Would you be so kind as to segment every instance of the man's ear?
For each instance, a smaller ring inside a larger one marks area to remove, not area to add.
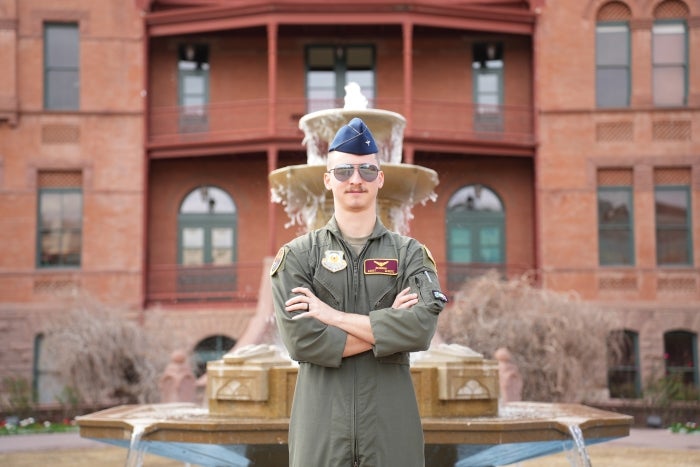
[[[331,174],[327,172],[324,172],[323,177],[325,187],[327,190],[331,190],[330,180],[330,176]]]

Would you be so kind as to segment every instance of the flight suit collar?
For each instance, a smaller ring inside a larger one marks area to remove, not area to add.
[[[373,230],[369,237],[371,239],[379,237],[383,235],[388,232],[387,228],[384,226],[379,217],[377,217]],[[332,216],[326,225],[326,228],[339,238],[343,238],[342,232],[340,230],[337,223],[335,216]]]

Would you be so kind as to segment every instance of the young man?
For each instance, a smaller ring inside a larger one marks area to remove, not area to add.
[[[356,118],[339,130],[329,148],[324,184],[333,193],[335,214],[326,226],[297,238],[280,249],[271,268],[275,312],[281,337],[292,358],[300,363],[290,423],[289,442],[290,466],[297,467],[407,467],[424,465],[424,439],[409,367],[409,352],[428,349],[435,330],[438,316],[447,300],[440,290],[434,262],[428,250],[414,239],[387,230],[377,216],[377,195],[384,182],[384,173],[379,169],[378,150],[370,131],[361,119]]]

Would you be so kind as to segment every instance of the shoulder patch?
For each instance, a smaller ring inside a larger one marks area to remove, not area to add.
[[[437,271],[437,267],[434,259],[430,251],[427,246],[423,245],[422,246],[424,253],[424,263],[425,265],[430,267],[434,270]],[[427,259],[429,261],[426,261],[426,257]]]
[[[275,257],[271,266],[270,272],[270,276],[274,276],[284,262],[287,250],[286,247],[281,247]]]
[[[432,293],[434,298],[439,300],[443,302],[443,303],[447,303],[448,302],[448,298],[447,297],[444,293],[439,290],[433,290]]]

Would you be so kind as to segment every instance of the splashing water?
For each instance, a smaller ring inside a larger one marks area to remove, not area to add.
[[[143,457],[147,450],[145,444],[142,448],[141,441],[146,430],[153,422],[153,420],[130,420],[129,422],[132,426],[132,431],[130,444],[125,465],[125,467],[143,467]]]
[[[305,136],[302,142],[307,151],[307,165],[296,165],[275,170],[270,174],[271,202],[283,205],[290,222],[285,223],[285,228],[296,226],[303,232],[323,226],[333,214],[333,202],[323,183],[323,174],[327,162],[328,148],[337,131],[354,117],[360,117],[371,130],[378,148],[377,157],[386,176],[384,186],[379,194],[379,215],[388,228],[407,235],[409,231],[409,223],[413,218],[412,209],[414,205],[434,201],[437,196],[433,190],[438,183],[437,172],[423,167],[402,163],[403,137],[406,121],[400,114],[387,110],[367,108],[367,100],[356,83],[350,83],[346,86],[345,107],[341,109],[329,109],[316,111],[302,117],[298,123]]]
[[[570,424],[568,428],[573,440],[573,445],[571,449],[566,451],[566,455],[572,467],[592,467],[585,443],[584,437],[581,429],[578,424]]]

